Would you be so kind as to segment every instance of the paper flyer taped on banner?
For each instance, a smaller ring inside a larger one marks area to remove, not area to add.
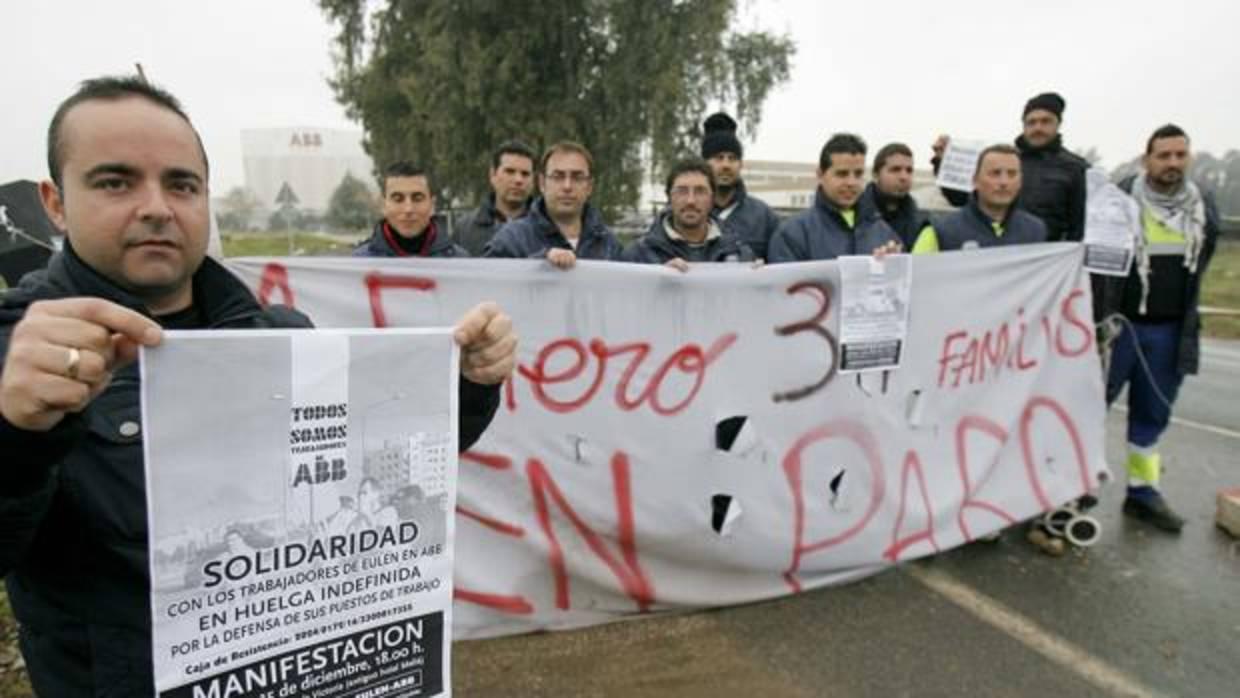
[[[899,366],[907,337],[912,275],[912,257],[908,255],[891,255],[882,259],[866,256],[840,257],[841,291],[840,347],[839,365],[841,373],[889,370]]]

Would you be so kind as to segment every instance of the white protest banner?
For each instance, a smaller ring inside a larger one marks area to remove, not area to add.
[[[1105,472],[1103,388],[1091,321],[1090,290],[1079,244],[1057,243],[913,257],[907,344],[900,365],[879,385],[838,376],[840,274],[835,261],[774,265],[698,265],[686,273],[659,266],[585,262],[567,273],[541,261],[329,258],[231,260],[230,265],[265,301],[291,303],[323,326],[445,324],[484,299],[501,303],[521,338],[517,375],[505,385],[498,414],[484,438],[462,457],[456,565],[456,637],[471,637],[579,626],[645,612],[742,603],[859,578],[902,560],[935,553],[1038,514],[1096,487]]]
[[[907,333],[911,279],[912,257],[907,255],[894,255],[883,259],[866,256],[851,256],[838,259],[841,277],[840,367],[842,373],[889,370],[899,365]]]
[[[954,138],[949,140],[943,155],[936,178],[936,183],[939,187],[968,192],[973,192],[973,181],[978,159],[982,151],[986,147],[984,142],[979,140],[959,140]]]
[[[1085,253],[1085,268],[1092,272],[1112,276],[1127,276],[1133,263],[1135,243],[1142,233],[1140,207],[1132,197],[1107,179],[1105,173],[1097,168],[1091,168],[1087,173],[1087,185],[1086,224],[1084,233]]]
[[[456,453],[458,351],[449,329],[167,332],[161,346],[143,350],[141,372],[150,549],[154,676],[160,698],[197,698],[225,696],[353,696],[369,690],[376,695],[433,696],[449,695]]]

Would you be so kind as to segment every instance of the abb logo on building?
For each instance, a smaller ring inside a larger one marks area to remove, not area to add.
[[[322,147],[322,142],[321,134],[312,132],[295,133],[291,136],[290,147]]]

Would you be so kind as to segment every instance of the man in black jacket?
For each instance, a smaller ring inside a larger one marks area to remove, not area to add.
[[[721,222],[723,230],[744,241],[761,260],[766,258],[768,244],[779,224],[779,219],[767,204],[749,193],[741,176],[743,168],[743,147],[736,134],[737,124],[727,113],[719,112],[708,117],[703,123],[704,133],[701,145],[701,156],[709,162],[715,178],[713,215]]]
[[[20,629],[20,643],[35,691],[42,696],[153,696],[148,529],[137,367],[133,363],[139,345],[158,345],[164,329],[309,327],[308,318],[288,308],[262,308],[243,284],[205,254],[208,235],[208,164],[199,137],[174,97],[136,78],[104,78],[86,82],[58,108],[49,127],[48,158],[51,180],[41,183],[40,193],[51,220],[68,235],[64,250],[0,300],[0,454],[0,567]],[[498,384],[511,372],[516,341],[509,320],[491,303],[470,311],[457,327],[456,339],[462,346],[461,445],[471,444],[490,421],[498,402]]]
[[[1089,167],[1088,162],[1063,147],[1060,129],[1066,102],[1059,94],[1051,92],[1033,96],[1026,104],[1022,115],[1023,133],[1014,141],[1020,152],[1023,182],[1019,206],[1042,219],[1048,228],[1050,241],[1081,241],[1084,235],[1086,198],[1085,172]],[[968,192],[942,189],[944,196],[955,206],[964,205],[968,199]],[[942,135],[933,146],[935,155],[931,162],[936,172],[949,138]]]
[[[913,248],[918,236],[929,224],[929,216],[919,208],[911,193],[913,178],[913,152],[905,143],[891,143],[882,147],[876,154],[872,169],[873,179],[865,188],[857,205],[863,216],[869,216],[877,212],[897,234],[905,250]]]
[[[383,182],[383,217],[375,226],[371,237],[353,249],[353,257],[468,257],[469,253],[462,247],[454,243],[436,216],[435,206],[436,200],[431,187],[431,178],[427,171],[408,161],[398,161],[385,168]]]
[[[493,154],[489,177],[492,191],[477,208],[464,216],[456,223],[453,238],[472,256],[481,256],[486,245],[502,225],[526,214],[533,201],[532,194],[534,183],[534,150],[519,141],[511,140],[501,144]]]
[[[711,214],[711,205],[714,194],[714,177],[710,166],[699,158],[678,161],[670,170],[666,180],[665,189],[670,204],[669,209],[657,215],[648,232],[625,251],[624,257],[626,261],[649,264],[665,264],[681,271],[688,271],[688,262],[723,262],[754,261],[754,254],[747,244],[734,235],[725,232]]]

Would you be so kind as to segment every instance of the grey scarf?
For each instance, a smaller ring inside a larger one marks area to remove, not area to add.
[[[671,215],[664,217],[663,224],[664,230],[671,240],[684,243],[693,248],[702,247],[722,236],[722,232],[718,224],[713,221],[709,222],[708,234],[702,242],[694,243],[689,241],[674,228],[671,221]]]
[[[1167,228],[1182,233],[1185,239],[1184,266],[1190,274],[1196,274],[1200,253],[1203,247],[1206,215],[1204,198],[1196,184],[1186,179],[1178,190],[1170,194],[1163,194],[1148,187],[1146,175],[1143,171],[1134,180],[1131,194],[1140,206],[1143,212],[1148,211]],[[1138,237],[1136,255],[1138,273],[1142,287],[1140,310],[1142,314],[1146,313],[1149,288],[1150,262],[1145,236]]]

